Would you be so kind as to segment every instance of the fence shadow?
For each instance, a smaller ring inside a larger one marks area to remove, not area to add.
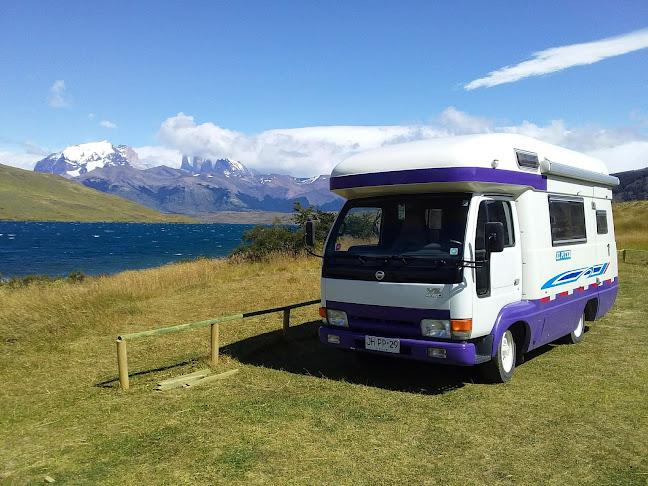
[[[281,331],[274,331],[245,339],[221,348],[221,353],[226,354],[243,363],[286,371],[292,373],[343,381],[390,390],[434,395],[449,392],[463,387],[466,383],[481,382],[476,368],[438,365],[413,361],[346,351],[323,345],[318,341],[317,332],[321,321],[313,321],[291,327],[288,339],[284,340]]]
[[[129,378],[146,375],[148,375],[172,369],[181,369],[186,366],[194,364],[200,360],[200,357],[197,357],[180,362],[141,371],[129,373]],[[119,386],[119,376],[115,376],[93,385],[95,387],[109,389],[117,389]]]

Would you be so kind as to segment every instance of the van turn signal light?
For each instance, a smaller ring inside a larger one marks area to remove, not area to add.
[[[460,331],[472,331],[472,319],[451,319],[451,329],[453,332]]]

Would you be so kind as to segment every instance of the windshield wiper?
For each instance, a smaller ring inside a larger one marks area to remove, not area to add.
[[[409,265],[413,261],[421,263],[427,263],[425,262],[434,263],[435,268],[440,266],[447,265],[451,265],[456,263],[450,259],[438,257],[429,257],[401,254],[399,255],[393,255],[388,259],[394,260],[398,260],[402,261],[405,265]]]

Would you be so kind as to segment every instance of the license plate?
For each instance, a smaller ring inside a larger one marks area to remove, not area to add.
[[[370,350],[392,353],[400,353],[400,340],[391,338],[379,337],[365,335],[365,349]]]

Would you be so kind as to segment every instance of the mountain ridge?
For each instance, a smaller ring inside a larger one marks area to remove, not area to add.
[[[91,188],[125,198],[161,212],[194,216],[224,211],[273,211],[283,213],[292,213],[292,202],[298,202],[306,206],[312,205],[324,210],[338,210],[342,205],[343,199],[329,191],[329,176],[321,175],[309,178],[300,178],[278,174],[263,174],[247,168],[239,161],[222,158],[214,161],[197,156],[184,155],[179,169],[166,166],[146,167],[141,165],[136,152],[130,147],[122,145],[115,147],[106,141],[67,147],[64,151],[50,155],[37,163],[34,172],[56,173]]]

